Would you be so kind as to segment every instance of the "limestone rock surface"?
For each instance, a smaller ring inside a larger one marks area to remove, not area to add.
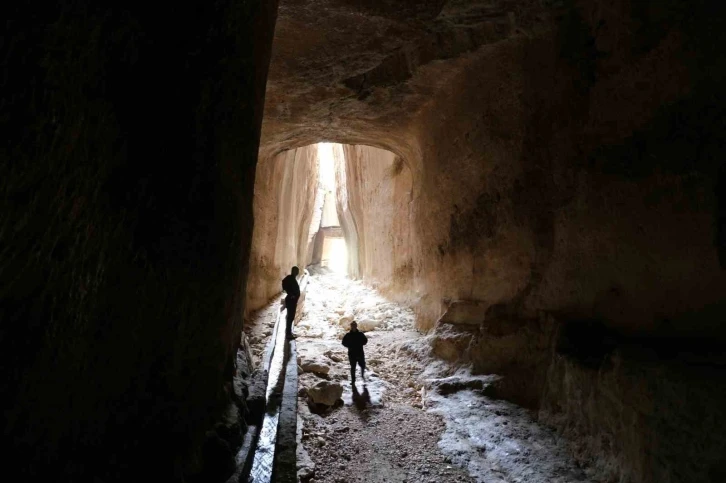
[[[261,163],[286,150],[322,141],[342,143],[348,192],[337,194],[342,225],[351,250],[351,273],[390,287],[390,293],[414,300],[421,329],[431,329],[452,300],[469,300],[487,306],[505,304],[512,315],[536,320],[539,311],[565,313],[573,320],[597,319],[626,334],[726,336],[718,314],[725,310],[726,224],[717,212],[725,202],[716,187],[721,148],[709,141],[720,121],[709,99],[711,73],[726,70],[720,60],[705,72],[703,63],[688,61],[695,50],[714,44],[696,23],[710,24],[723,13],[693,7],[687,17],[663,3],[646,12],[631,1],[623,0],[622,9],[589,6],[588,2],[475,1],[373,2],[281,1],[267,93],[260,154]],[[674,138],[675,131],[694,135]]]
[[[309,246],[312,240],[310,230],[318,188],[317,146],[308,146],[281,153],[268,159],[261,159],[258,165],[255,183],[253,207],[255,221],[250,258],[250,281],[247,292],[246,310],[251,311],[260,308],[281,291],[281,280],[289,273],[292,266],[305,267],[309,261]]]
[[[369,318],[363,318],[358,320],[358,328],[361,332],[365,332],[372,331],[379,327],[383,321]]]
[[[314,386],[307,388],[307,394],[309,398],[313,403],[328,406],[333,406],[341,397],[343,393],[343,387],[338,383],[326,381],[319,381]]]
[[[321,360],[315,359],[313,360],[305,359],[301,362],[300,366],[304,372],[308,372],[325,375],[330,372],[330,366]]]

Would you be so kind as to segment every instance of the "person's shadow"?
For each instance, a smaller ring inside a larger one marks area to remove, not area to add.
[[[352,400],[354,404],[358,410],[364,410],[370,405],[371,401],[367,386],[364,384],[362,393],[360,393],[355,385],[352,386]]]

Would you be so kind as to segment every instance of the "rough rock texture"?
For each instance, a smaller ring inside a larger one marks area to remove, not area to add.
[[[538,5],[543,2],[501,0],[472,2],[433,0],[373,0],[365,2],[347,0],[281,1],[273,49],[273,59],[267,88],[262,150],[263,155],[322,141],[373,145],[411,156],[417,152],[415,115],[448,80],[442,74],[451,68],[450,60],[479,48],[522,33],[525,28],[529,34],[549,27],[548,19],[551,13]],[[418,163],[418,159],[404,159],[410,163]]]
[[[343,387],[338,383],[325,381],[321,381],[311,387],[307,388],[307,394],[311,402],[328,406],[333,406],[341,397],[343,393]]]
[[[575,454],[601,467],[614,478],[627,482],[717,482],[726,479],[726,442],[720,429],[726,427],[726,385],[723,374],[726,363],[722,354],[715,358],[701,347],[697,349],[641,343],[625,344],[605,354],[599,362],[585,363],[576,355],[558,353],[549,369],[540,420],[559,428],[572,442]]]
[[[298,156],[293,149],[325,140],[388,149],[410,170],[412,196],[408,208],[358,225],[358,264],[373,281],[409,258],[412,262],[391,290],[411,291],[422,329],[431,329],[453,301],[469,300],[478,308],[467,314],[478,324],[440,323],[468,337],[468,361],[483,371],[515,372],[530,364],[519,380],[537,377],[531,366],[542,351],[538,342],[527,362],[518,350],[550,315],[566,330],[579,325],[587,335],[568,339],[567,354],[577,354],[577,366],[563,363],[552,350],[541,415],[582,441],[581,458],[610,454],[620,479],[638,481],[720,481],[724,469],[710,451],[720,451],[723,366],[709,359],[702,364],[671,349],[654,360],[641,356],[651,344],[701,348],[708,339],[720,350],[726,341],[726,179],[724,134],[726,106],[725,5],[701,0],[370,0],[286,0],[281,5],[260,145],[258,139],[275,2],[195,2],[176,5],[93,6],[84,1],[46,7],[15,3],[3,13],[0,171],[0,276],[3,433],[13,449],[5,455],[28,480],[112,481],[179,480],[199,469],[203,438],[229,405],[230,363],[238,344],[252,234],[252,196],[256,154],[260,154],[262,183],[268,162]],[[253,255],[254,270],[311,252],[287,198],[276,198],[292,219],[280,256]],[[597,378],[585,376],[611,342],[587,342],[600,330],[614,333],[613,368],[597,365]],[[387,240],[397,215],[409,220],[409,247]],[[299,204],[311,203],[310,177],[299,178],[284,195],[300,194]],[[682,447],[706,449],[687,462],[672,453],[676,440]],[[274,285],[264,272],[253,272],[260,299]],[[637,412],[636,427],[612,423]],[[622,451],[604,448],[604,440],[625,441]],[[388,268],[368,262],[387,250]],[[261,250],[278,250],[272,235]],[[383,205],[370,198],[370,208],[385,214]],[[365,171],[380,178],[380,163]],[[225,446],[210,434],[210,445]]]
[[[696,159],[712,128],[691,117],[707,114],[705,103],[674,102],[689,89],[673,80],[679,45],[667,35],[650,51],[611,72],[594,62],[593,72],[578,72],[565,55],[564,48],[579,48],[566,29],[581,29],[579,35],[592,34],[582,18],[573,13],[556,38],[514,41],[482,50],[460,61],[479,76],[458,75],[422,121],[424,174],[414,209],[415,240],[419,243],[415,266],[418,284],[428,299],[419,309],[424,321],[435,320],[444,299],[474,299],[490,305],[507,304],[510,312],[532,317],[540,310],[556,311],[580,319],[598,318],[624,332],[701,335],[715,331],[723,333],[716,320],[723,309],[726,276],[719,265],[715,233],[715,160],[708,151]],[[698,132],[692,140],[674,139],[670,131]],[[635,80],[640,70],[648,73],[647,89]],[[670,152],[662,146],[675,143]],[[623,96],[628,102],[613,103]]]
[[[543,317],[539,320],[488,317],[486,321],[468,320],[463,316],[470,310],[462,308],[468,305],[458,301],[453,312],[450,308],[438,323],[432,334],[431,341],[432,350],[435,355],[446,361],[470,366],[476,374],[500,374],[506,376],[491,384],[492,396],[513,401],[521,405],[532,408],[538,407],[541,394],[545,387],[546,378],[558,325],[551,317]]]
[[[314,360],[305,359],[300,362],[300,368],[305,372],[310,372],[323,375],[328,374],[330,370],[330,366],[321,359],[312,359]]]
[[[48,5],[6,4],[2,7],[0,151],[0,348],[0,384],[4,461],[10,461],[18,481],[178,481],[199,466],[201,442],[230,402],[223,386],[232,379],[231,362],[238,346],[252,224],[252,196],[264,87],[277,2],[222,2],[195,1],[173,6],[130,2],[120,8],[83,1]]]
[[[347,145],[343,146],[338,145],[334,150],[336,181],[336,202],[349,253],[349,273],[375,283],[384,291],[407,292],[412,275],[410,202],[412,195],[412,176],[409,168],[405,166],[401,158],[388,151],[368,146]]]
[[[255,222],[250,259],[249,278],[254,281],[247,291],[247,311],[254,310],[266,305],[270,298],[281,291],[281,279],[296,265],[303,268],[309,263],[312,250],[310,229],[315,211],[314,207],[318,190],[318,175],[317,146],[313,145],[283,152],[269,159],[260,158],[255,182],[254,217]]]
[[[379,146],[398,154],[412,172],[413,284],[423,298],[418,308],[423,329],[432,327],[449,299],[479,300],[487,305],[503,304],[531,318],[540,310],[556,311],[574,318],[598,318],[624,332],[679,335],[723,334],[716,317],[723,309],[726,280],[718,259],[723,242],[723,200],[715,197],[721,148],[717,141],[723,104],[714,85],[724,75],[722,62],[698,62],[713,53],[707,27],[721,14],[682,2],[652,3],[647,7],[620,0],[615,8],[600,2],[424,2],[353,4],[349,2],[289,2],[283,2],[275,40],[263,131],[262,154],[323,140]]]
[[[419,327],[431,330],[453,301],[467,300],[478,307],[466,316],[479,321],[470,329],[447,323],[447,330],[459,331],[470,361],[484,370],[506,370],[508,356],[517,368],[526,357],[517,350],[549,315],[564,326],[601,327],[627,340],[679,339],[689,347],[701,338],[726,343],[726,188],[724,158],[726,62],[717,47],[725,44],[725,7],[702,1],[508,1],[368,2],[291,0],[282,2],[267,93],[261,152],[266,154],[321,141],[385,148],[400,157],[411,173],[410,234],[410,282],[400,285],[416,303]],[[599,385],[582,411],[562,410],[557,425],[594,440],[611,430],[592,419],[626,402],[626,395]],[[653,418],[643,418],[643,446],[631,443],[617,459],[621,476],[636,481],[651,481],[649,455],[661,454],[669,433]],[[643,391],[645,404],[673,406],[688,400],[689,362],[678,358],[654,372],[644,371],[639,383],[648,388],[662,370],[675,380],[670,391]],[[717,477],[683,465],[664,469],[673,482]],[[379,216],[369,229],[355,225],[358,238],[387,233],[388,218]],[[521,324],[509,335],[483,336],[482,324]],[[556,365],[546,344],[536,343],[531,358]],[[708,444],[706,436],[682,430],[681,435],[693,446]],[[613,440],[632,440],[628,427],[612,426]],[[723,368],[696,370],[706,381],[717,381]],[[592,381],[572,376],[572,391],[588,391]],[[597,445],[586,445],[582,458],[597,458]],[[548,398],[567,398],[568,391],[545,389]],[[535,380],[541,369],[520,375],[520,380]],[[358,267],[366,254],[357,240]],[[557,386],[563,377],[549,377],[546,384]],[[340,217],[345,229],[355,212]]]

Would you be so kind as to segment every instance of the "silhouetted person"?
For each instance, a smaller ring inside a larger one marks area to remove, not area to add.
[[[299,272],[298,266],[293,266],[291,270],[291,274],[285,277],[282,281],[282,289],[286,292],[285,305],[287,311],[286,314],[286,338],[294,338],[292,331],[292,326],[295,316],[297,303],[300,296],[300,288],[296,278]]]
[[[355,369],[357,363],[360,367],[363,381],[365,382],[365,358],[363,346],[367,344],[367,336],[358,330],[356,321],[352,321],[350,325],[350,330],[343,338],[342,343],[348,350],[348,355],[351,368],[351,384],[354,385],[355,381]]]

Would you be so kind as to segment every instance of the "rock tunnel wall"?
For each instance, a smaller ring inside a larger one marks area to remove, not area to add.
[[[726,335],[718,315],[723,312],[726,275],[719,262],[717,190],[718,150],[708,99],[701,97],[698,86],[674,79],[673,68],[687,70],[680,62],[682,45],[671,35],[665,35],[651,50],[635,58],[614,62],[619,68],[594,65],[590,80],[568,63],[562,53],[564,39],[517,40],[461,60],[463,72],[477,72],[476,76],[463,74],[449,79],[450,85],[420,123],[423,155],[422,184],[415,205],[417,282],[423,285],[432,303],[421,307],[423,326],[429,328],[442,312],[445,299],[475,299],[488,306],[504,305],[509,312],[531,317],[542,309],[578,319],[597,319],[624,333],[694,336]],[[647,75],[647,83],[635,81]]]
[[[321,140],[383,147],[403,157],[414,181],[412,210],[414,289],[422,298],[418,306],[422,328],[431,328],[451,300],[470,299],[529,318],[546,309],[574,319],[599,319],[625,333],[726,336],[715,315],[723,311],[723,198],[715,195],[723,177],[718,139],[721,100],[722,65],[709,33],[723,14],[701,2],[618,2],[406,2],[396,6],[378,3],[369,7],[321,1],[329,16],[321,17],[308,5],[283,1],[266,107],[262,152]],[[358,18],[357,28],[346,32],[334,26]],[[326,48],[327,42],[342,44],[336,49]]]
[[[250,279],[255,281],[247,291],[247,310],[254,310],[263,306],[281,290],[281,281],[294,265],[304,268],[310,261],[313,240],[310,231],[318,189],[318,155],[317,144],[285,151],[269,159],[262,159],[259,163],[255,182],[254,201],[254,218],[255,222],[250,260]]]
[[[723,475],[723,437],[704,434],[703,420],[724,427],[724,361],[711,353],[695,364],[692,355],[726,337],[723,314],[726,308],[726,272],[723,267],[723,145],[717,140],[723,125],[724,102],[712,79],[687,59],[694,45],[704,46],[688,25],[646,33],[617,34],[609,27],[623,21],[606,8],[571,12],[555,35],[534,39],[516,39],[456,60],[460,70],[451,69],[444,88],[416,125],[421,147],[421,185],[414,203],[415,287],[426,296],[418,307],[421,326],[430,329],[453,301],[462,300],[476,307],[459,328],[445,322],[447,347],[461,349],[462,360],[483,371],[503,373],[527,382],[525,387],[511,381],[501,394],[518,401],[545,401],[541,416],[580,443],[575,450],[584,459],[608,466],[620,481],[718,481]],[[562,351],[562,332],[572,324],[582,324],[586,334],[572,342],[577,353],[594,353],[595,363]],[[717,78],[724,79],[724,64],[711,64]],[[543,313],[553,315],[555,327],[541,323]],[[702,452],[677,453],[684,446],[701,448]],[[614,345],[604,352],[596,350],[602,345]]]
[[[354,145],[343,145],[334,150],[336,178],[336,201],[343,230],[350,255],[349,272],[376,284],[383,291],[407,295],[412,277],[411,244],[411,225],[410,202],[412,194],[412,178],[409,168],[403,164],[402,159],[389,151],[368,146]]]
[[[723,376],[726,365],[723,355],[707,347],[683,347],[681,341],[668,345],[642,341],[624,341],[597,358],[597,348],[584,358],[571,353],[555,353],[549,366],[540,411],[540,420],[558,429],[571,441],[573,453],[582,461],[588,461],[615,480],[627,482],[718,482],[726,479],[726,440],[719,428],[726,426],[726,386]]]
[[[356,13],[361,18],[340,49],[325,49],[326,40],[343,34],[304,7],[290,2],[283,10],[281,38],[263,133],[263,151],[280,143],[325,140],[382,147],[401,155],[412,174],[411,230],[412,289],[420,327],[439,332],[437,353],[481,370],[519,376],[497,388],[503,396],[541,406],[541,416],[581,443],[575,450],[584,460],[602,460],[621,481],[721,481],[724,469],[718,458],[724,438],[699,432],[704,420],[724,428],[723,353],[726,303],[726,209],[724,128],[726,64],[718,46],[726,44],[721,26],[726,18],[724,8],[705,1],[484,2],[404,3],[394,12],[377,3],[374,15],[365,8],[326,6],[336,23]],[[688,464],[670,441],[704,450]],[[344,230],[356,223],[355,202],[341,218]],[[428,28],[421,32],[405,20],[405,11]],[[357,231],[363,238],[377,226]]]
[[[530,318],[543,309],[574,319],[599,319],[619,331],[631,334],[726,335],[715,314],[723,313],[724,199],[717,195],[723,179],[720,156],[722,62],[710,34],[724,14],[699,2],[570,1],[566,2],[404,2],[397,6],[379,1],[367,7],[323,1],[328,17],[320,17],[312,6],[284,1],[271,71],[261,152],[322,140],[384,147],[401,156],[413,177],[412,238],[415,288],[424,298],[418,306],[422,328],[431,328],[451,300],[469,299]],[[344,31],[334,26],[359,16],[358,28]],[[340,43],[340,49],[329,49],[326,42]]]
[[[3,433],[13,449],[5,455],[28,480],[109,481],[182,480],[200,466],[200,441],[230,400],[224,389],[240,330],[252,230],[252,196],[256,156],[263,152],[260,181],[272,179],[273,153],[324,140],[384,147],[401,156],[413,179],[409,241],[413,292],[422,329],[446,324],[465,359],[480,371],[530,374],[543,418],[574,438],[582,459],[601,458],[625,481],[722,481],[723,437],[707,427],[724,428],[723,364],[726,246],[725,87],[724,7],[700,1],[444,2],[331,2],[285,2],[279,35],[283,37],[272,79],[262,147],[258,143],[263,88],[277,2],[194,2],[173,8],[130,4],[118,9],[79,2],[42,8],[18,3],[4,13],[2,104],[0,269],[5,283],[0,291]],[[403,235],[397,212],[377,218],[383,229],[362,217],[357,266],[373,280],[408,264],[407,249],[382,234]],[[295,259],[308,252],[289,197],[275,199],[295,221],[280,228]],[[355,225],[356,205],[387,213],[361,181],[359,199],[348,212],[348,227]],[[298,180],[286,193],[308,199],[310,186],[280,167],[279,175]],[[393,263],[381,268],[368,262],[386,250]],[[255,302],[274,289],[271,274]],[[272,244],[273,218],[260,234]],[[379,165],[366,167],[373,177],[383,176]],[[264,263],[285,258],[270,250]],[[398,203],[396,184],[386,195]],[[403,283],[389,289],[408,294]]]
[[[168,9],[165,5],[128,3],[121,8],[81,1],[38,6],[25,4],[3,7],[2,75],[0,91],[2,145],[0,149],[0,358],[0,406],[5,461],[12,462],[12,473],[22,481],[183,481],[200,469],[200,442],[230,401],[224,387],[233,378],[228,364],[236,351],[240,333],[252,221],[252,192],[276,2],[191,2]]]

